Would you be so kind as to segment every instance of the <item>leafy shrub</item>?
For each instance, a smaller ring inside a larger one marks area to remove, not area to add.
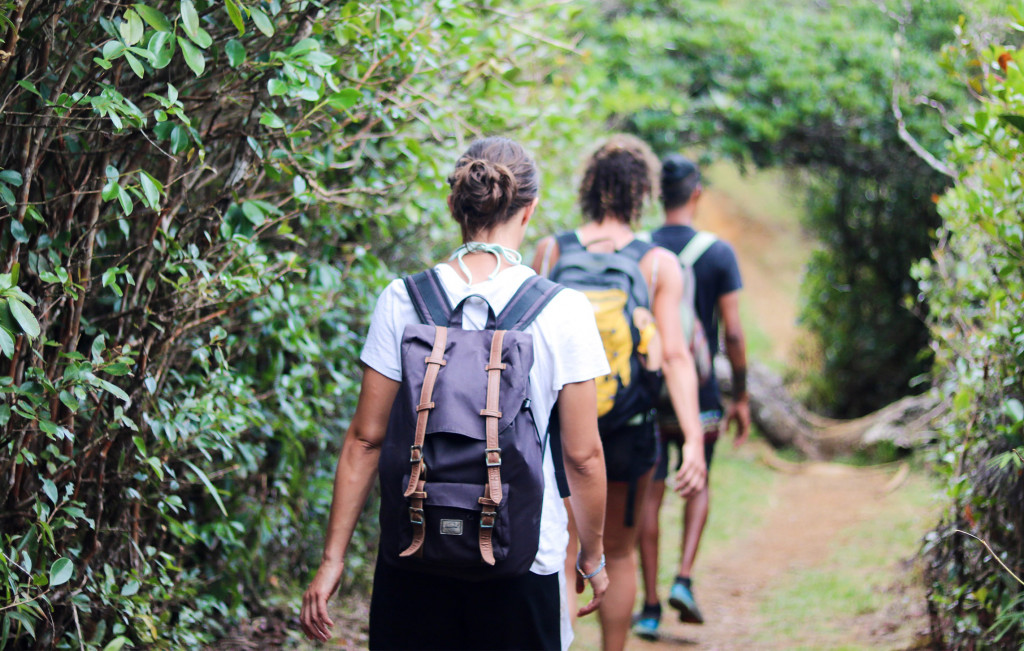
[[[977,94],[980,104],[966,119],[950,150],[950,162],[958,171],[957,185],[943,196],[938,206],[943,222],[932,259],[920,262],[914,269],[923,296],[931,307],[929,323],[933,337],[939,390],[951,400],[952,412],[938,443],[938,466],[947,480],[949,508],[938,527],[929,536],[925,547],[929,557],[930,601],[934,629],[947,649],[1018,648],[1024,639],[1024,586],[997,563],[997,559],[1019,574],[1024,564],[1024,458],[1024,253],[1024,188],[1019,170],[1024,169],[1024,90],[1019,33],[1000,44],[1009,23],[1021,24],[1021,16],[1010,9],[1010,21],[961,22],[957,30],[958,45],[947,53],[946,66]],[[963,530],[987,542],[992,552],[975,539],[956,532]]]
[[[272,587],[304,578],[321,551],[318,531],[326,516],[336,454],[354,404],[360,339],[374,296],[394,272],[436,257],[422,242],[428,237],[444,247],[443,177],[461,142],[478,132],[513,131],[538,152],[548,151],[582,112],[563,92],[575,83],[554,65],[562,44],[536,37],[571,10],[558,6],[513,12],[449,1],[371,0],[341,3],[277,0],[156,0],[128,5],[89,0],[41,3],[0,0],[0,166],[0,393],[0,646],[119,648],[124,645],[194,648],[213,639],[225,623],[254,609],[273,607]],[[374,539],[373,522],[365,522],[353,542],[350,581],[363,577]]]
[[[900,137],[900,125],[892,110],[894,100],[903,108],[905,128],[928,149],[938,150],[946,136],[939,113],[905,95],[906,82],[930,102],[952,107],[962,100],[962,91],[947,79],[934,59],[963,6],[954,0],[906,2],[897,7],[867,0],[841,3],[665,2],[657,0],[626,0],[606,4],[606,12],[586,14],[588,41],[607,73],[603,101],[613,120],[651,141],[661,151],[699,148],[710,157],[726,155],[743,164],[807,169],[816,180],[809,188],[807,228],[822,245],[810,264],[803,289],[803,320],[820,340],[823,358],[812,380],[814,406],[837,416],[860,416],[908,393],[910,380],[928,371],[927,330],[919,317],[904,306],[906,296],[915,292],[908,273],[911,264],[928,253],[938,219],[930,197],[947,185],[942,175],[929,168]]]

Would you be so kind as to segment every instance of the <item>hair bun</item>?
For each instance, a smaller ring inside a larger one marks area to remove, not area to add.
[[[457,161],[453,173],[447,178],[451,188],[450,203],[453,217],[461,227],[465,238],[484,232],[506,221],[537,198],[539,186],[537,169],[533,160],[520,145],[505,137],[490,137],[474,141],[469,148]]]
[[[515,200],[517,191],[515,178],[511,171],[504,165],[483,159],[478,158],[469,160],[456,169],[450,180],[452,189],[453,202],[458,211],[470,217],[480,217],[497,214],[505,214]]]

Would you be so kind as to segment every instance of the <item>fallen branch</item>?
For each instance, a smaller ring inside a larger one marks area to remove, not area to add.
[[[887,443],[902,449],[913,449],[926,444],[935,437],[933,422],[947,410],[946,404],[929,394],[906,397],[861,418],[840,420],[823,417],[808,410],[790,394],[779,376],[760,364],[753,363],[748,366],[748,388],[753,422],[774,447],[794,447],[812,460],[828,459],[873,447],[881,443]],[[725,393],[730,387],[730,371],[727,363],[716,365],[716,373]]]

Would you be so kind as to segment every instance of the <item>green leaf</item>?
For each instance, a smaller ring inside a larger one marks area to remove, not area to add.
[[[93,381],[109,393],[127,403],[129,402],[129,396],[124,390],[108,381],[97,378]]]
[[[104,368],[103,371],[114,376],[120,376],[129,375],[131,371],[128,365],[124,363],[118,362],[109,365]]]
[[[8,610],[5,615],[5,626],[8,621],[8,619],[20,622],[32,638],[35,639],[35,621],[28,613],[15,610]]]
[[[133,7],[145,22],[159,32],[173,32],[173,27],[171,23],[163,13],[158,10],[141,3],[136,3]]]
[[[23,177],[18,171],[8,169],[0,171],[0,181],[19,188],[23,183]]]
[[[186,150],[189,145],[189,138],[186,129],[180,125],[176,125],[171,132],[170,137],[172,153],[177,154]]]
[[[126,60],[133,71],[139,78],[144,78],[145,74],[144,68],[139,60],[131,52],[125,52],[125,56]]]
[[[258,204],[252,201],[248,201],[241,204],[242,211],[245,216],[252,224],[257,226],[261,224],[265,221],[265,216],[262,210]]]
[[[12,333],[3,327],[0,327],[0,351],[9,359],[13,359],[13,356],[15,348],[15,342]]]
[[[125,45],[116,40],[110,40],[103,45],[102,50],[103,57],[108,60],[112,60],[120,56],[125,50]]]
[[[9,297],[8,302],[12,315],[21,327],[23,332],[32,338],[37,337],[40,333],[40,328],[35,316],[21,301]]]
[[[226,509],[216,489],[203,471],[186,459],[181,460],[197,475],[200,480],[206,487],[217,504],[224,516],[228,516]]]
[[[108,181],[101,190],[101,198],[105,201],[110,201],[116,198],[119,191],[120,187],[116,181]]]
[[[120,595],[125,597],[132,596],[138,593],[140,586],[140,582],[136,580],[132,579],[125,583],[120,592]]]
[[[130,215],[134,208],[134,204],[128,191],[124,187],[119,187],[118,194],[118,199],[123,212],[126,215]]]
[[[181,37],[177,37],[177,41],[188,66],[197,76],[201,76],[205,69],[205,58],[202,52],[191,42]]]
[[[55,506],[58,501],[58,491],[54,482],[49,479],[43,479],[42,486],[43,491]]]
[[[209,48],[212,44],[212,38],[206,30],[200,27],[195,37],[191,39],[197,46],[203,49]]]
[[[71,560],[61,557],[51,565],[49,572],[49,582],[51,587],[62,585],[68,581],[72,576],[74,571],[74,567]]]
[[[162,480],[164,475],[163,465],[160,460],[156,457],[151,457],[146,458],[146,461],[154,471],[159,479]]]
[[[272,96],[281,96],[286,94],[288,90],[287,83],[280,79],[276,78],[272,78],[268,82],[267,86],[269,94]]]
[[[262,125],[272,128],[282,128],[286,125],[283,120],[275,114],[269,111],[265,111],[261,116],[259,123]]]
[[[40,97],[42,97],[40,93],[34,83],[26,79],[22,79],[18,81],[18,85],[24,89]]]
[[[131,641],[128,637],[122,636],[118,636],[109,642],[103,649],[103,651],[121,651],[122,648]]]
[[[263,11],[257,8],[253,7],[250,10],[251,16],[258,29],[266,36],[269,37],[273,36],[274,32],[274,27],[271,21]]]
[[[127,9],[123,17],[123,20],[119,26],[119,31],[126,45],[134,45],[140,42],[144,34],[144,26],[143,21],[139,14],[133,9]]]
[[[195,41],[197,33],[200,28],[198,14],[191,0],[181,0],[180,7],[181,11],[182,25],[189,38]]]
[[[1008,416],[1010,416],[1014,423],[1024,421],[1024,404],[1019,400],[1015,398],[1010,398],[1005,403],[1005,409]]]
[[[225,0],[226,9],[230,19],[238,31],[239,35],[243,35],[245,31],[244,24],[240,9],[234,0]]]
[[[234,68],[239,66],[245,61],[246,55],[246,51],[241,42],[235,39],[230,39],[225,46],[225,50],[228,58],[229,65]]]
[[[346,88],[330,95],[327,100],[329,105],[333,108],[340,111],[345,111],[349,109],[357,103],[361,97],[361,91],[351,88]]]
[[[13,238],[20,243],[27,243],[29,240],[29,236],[24,226],[21,222],[12,219],[10,226],[10,231]]]
[[[100,362],[102,359],[102,353],[105,349],[105,335],[99,333],[93,340],[91,344],[91,354],[95,362]],[[102,280],[103,286],[107,286],[108,282],[108,278],[107,274],[112,271],[116,273],[116,268],[106,270],[108,271],[104,273]]]
[[[145,171],[140,171],[139,176],[140,184],[148,205],[151,209],[155,210],[159,209],[162,188],[162,184]]]
[[[155,69],[163,69],[173,60],[173,56],[176,50],[174,35],[168,32],[161,31],[156,33],[149,41],[147,48],[152,53],[151,64]]]
[[[15,196],[8,186],[4,184],[0,184],[0,200],[9,205],[13,207],[16,203],[16,198]]]
[[[1015,127],[1024,133],[1024,116],[1011,114],[1003,114],[998,117],[1003,122]]]

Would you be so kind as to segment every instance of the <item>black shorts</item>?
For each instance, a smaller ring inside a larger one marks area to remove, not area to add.
[[[643,416],[638,423],[623,426],[611,431],[601,431],[600,435],[604,452],[607,476],[608,481],[631,482],[642,476],[656,464],[658,452],[657,439],[653,417]]]
[[[530,573],[517,577],[484,581],[468,581],[396,568],[378,559],[372,589],[369,628],[369,649],[534,649],[560,651],[560,613],[561,603],[558,574],[540,575]]]
[[[678,457],[673,467],[677,470],[682,466],[681,434],[666,436],[662,429],[664,425],[660,423],[657,434],[658,444],[658,456],[657,463],[653,478],[654,481],[663,481],[668,477],[670,448],[674,448]],[[701,413],[701,420],[704,431],[704,452],[707,471],[709,475],[713,457],[714,450],[718,437],[718,428],[722,415],[722,410],[710,410]]]

